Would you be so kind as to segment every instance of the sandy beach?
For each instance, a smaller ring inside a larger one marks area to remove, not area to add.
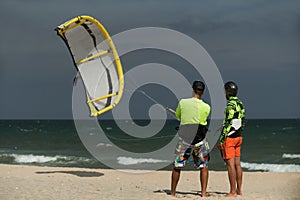
[[[171,171],[158,171],[133,173],[132,171],[126,172],[116,170],[104,169],[68,168],[48,167],[44,167],[17,165],[6,165],[0,164],[0,199],[93,199],[195,199],[201,199],[200,193],[199,172],[195,171],[183,171],[181,177],[178,187],[178,192],[176,198],[169,196],[170,180]],[[209,199],[300,199],[300,173],[282,173],[260,172],[244,172],[243,196],[234,198],[225,198],[224,195],[229,190],[227,178],[227,172],[210,171],[210,175],[208,189]]]

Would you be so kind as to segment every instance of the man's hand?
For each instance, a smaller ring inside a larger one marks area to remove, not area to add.
[[[220,151],[222,159],[225,160],[225,144],[223,143],[219,143],[217,146]]]
[[[225,147],[224,143],[219,143],[217,146],[219,150],[221,150],[225,149]]]

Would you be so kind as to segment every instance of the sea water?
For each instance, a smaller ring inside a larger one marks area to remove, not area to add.
[[[16,164],[46,166],[73,167],[100,168],[110,168],[92,156],[86,148],[78,135],[73,120],[2,120],[0,123],[0,163],[7,164]],[[241,152],[241,162],[244,171],[296,172],[300,172],[300,119],[279,119],[257,120],[247,120],[245,129],[243,133],[243,142]],[[111,143],[100,142],[96,145],[103,151],[110,153],[110,149],[114,144],[127,151],[135,153],[153,151],[161,148],[175,137],[178,122],[170,120],[158,134],[149,138],[137,138],[129,136],[120,129],[114,121],[110,120],[98,121],[107,136],[110,139]],[[145,158],[142,157],[136,158],[130,156],[124,157],[125,156],[114,157],[112,150],[111,155],[101,159],[115,159],[118,164],[130,167],[136,165],[140,165],[144,163],[164,163],[166,167],[160,170],[172,170],[172,160],[167,159]],[[219,150],[215,147],[212,151],[209,166],[210,170],[226,170],[226,166],[220,156]],[[135,122],[142,126],[147,124],[147,121],[140,120]],[[193,170],[192,164],[186,168],[186,170]],[[95,134],[91,130],[90,135]]]

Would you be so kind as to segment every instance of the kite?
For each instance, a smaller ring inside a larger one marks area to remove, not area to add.
[[[72,19],[59,26],[55,29],[58,35],[63,39],[69,50],[73,60],[73,62],[83,82],[86,94],[87,102],[92,117],[96,117],[114,108],[120,102],[124,88],[124,78],[122,66],[117,51],[111,38],[102,24],[94,18],[89,16],[79,16]]]

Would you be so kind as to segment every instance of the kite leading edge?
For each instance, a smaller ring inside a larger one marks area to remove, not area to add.
[[[65,42],[71,54],[75,66],[84,84],[87,99],[87,103],[91,113],[91,116],[95,117],[114,108],[119,102],[122,96],[124,88],[124,77],[121,63],[117,52],[113,42],[103,25],[95,19],[89,16],[79,16],[66,22],[55,29],[57,33]]]

